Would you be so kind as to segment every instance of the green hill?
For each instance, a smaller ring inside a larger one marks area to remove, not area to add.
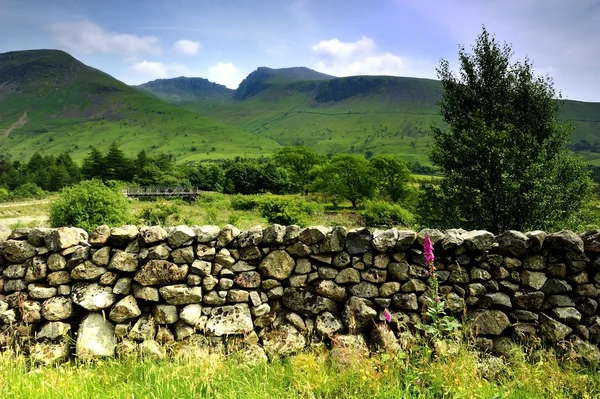
[[[143,149],[151,153],[169,153],[178,160],[268,155],[279,146],[275,141],[220,123],[179,107],[169,105],[140,93],[132,88],[102,72],[83,64],[66,53],[55,50],[33,50],[0,54],[0,154],[23,161],[36,151],[51,154],[57,154],[66,150],[76,159],[83,159],[91,144],[104,151],[114,141],[119,142],[126,153],[131,156]]]
[[[202,78],[179,77],[170,79],[159,79],[137,86],[132,87],[143,93],[169,103],[185,101],[201,100],[202,101],[227,101],[233,97],[234,91],[222,85],[214,83]]]
[[[432,123],[442,124],[437,105],[442,93],[441,83],[437,80],[384,76],[361,76],[327,79],[325,75],[318,79],[296,79],[281,70],[259,69],[248,76],[234,95],[235,102],[218,104],[210,101],[185,101],[177,104],[200,114],[243,129],[262,137],[272,139],[283,145],[308,145],[324,153],[349,152],[361,153],[366,155],[384,153],[398,154],[407,160],[428,164],[428,149],[430,142],[430,127]],[[594,164],[600,165],[600,103],[588,103],[566,100],[560,117],[573,122],[572,147],[586,159]]]

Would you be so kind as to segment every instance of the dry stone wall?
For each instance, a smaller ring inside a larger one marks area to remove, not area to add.
[[[0,227],[0,348],[21,343],[32,358],[48,363],[74,356],[85,358],[123,354],[136,349],[160,355],[165,345],[177,342],[216,344],[233,335],[258,348],[260,354],[291,353],[304,347],[310,340],[327,340],[342,333],[369,337],[375,324],[384,322],[383,311],[389,310],[395,330],[420,324],[429,289],[429,277],[422,250],[424,236],[429,235],[433,243],[440,290],[448,312],[467,322],[480,347],[491,349],[509,339],[552,343],[567,340],[597,356],[600,331],[598,300],[600,293],[600,231],[577,235],[569,231],[549,234],[539,231],[525,233],[509,231],[497,236],[485,231],[381,230],[286,226],[255,227],[243,232],[230,225],[220,228],[216,226],[179,226],[171,228],[125,226],[111,229],[103,225],[90,234],[78,228],[34,229]]]

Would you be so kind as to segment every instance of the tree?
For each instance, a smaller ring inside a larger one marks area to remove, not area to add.
[[[433,144],[431,150],[431,161],[445,174],[438,189],[427,190],[424,199],[429,202],[423,222],[438,220],[443,227],[483,228],[495,233],[510,229],[523,230],[535,228],[548,229],[559,227],[577,212],[587,200],[591,188],[589,175],[582,161],[565,147],[570,136],[571,126],[558,119],[561,103],[557,100],[551,77],[535,76],[531,61],[511,63],[512,50],[509,44],[500,45],[484,28],[470,54],[463,47],[459,50],[460,70],[458,75],[452,72],[447,60],[442,60],[437,71],[443,87],[440,111],[447,128],[433,127]]]
[[[104,178],[105,170],[105,162],[104,157],[100,151],[94,146],[90,146],[90,151],[83,161],[82,164],[81,172],[83,176],[88,179],[100,178]]]
[[[284,147],[278,150],[274,153],[273,158],[276,164],[286,169],[289,173],[293,185],[292,189],[296,191],[301,191],[306,195],[308,192],[308,188],[313,179],[310,172],[313,167],[324,164],[327,158],[308,147],[302,146],[296,146],[292,147]]]
[[[377,178],[380,192],[391,199],[395,203],[406,196],[408,192],[408,183],[410,180],[410,171],[405,162],[396,156],[386,155],[379,155],[370,159],[370,163]]]
[[[353,207],[356,207],[359,201],[373,197],[376,184],[376,179],[368,161],[362,156],[354,154],[337,154],[331,158],[330,162],[321,168],[314,183],[315,190],[327,193],[351,202]]]

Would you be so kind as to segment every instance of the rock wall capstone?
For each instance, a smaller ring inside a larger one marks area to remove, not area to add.
[[[136,350],[159,355],[166,344],[191,341],[212,344],[237,336],[270,354],[289,353],[302,349],[310,340],[326,341],[340,334],[362,334],[368,337],[375,324],[384,322],[384,310],[391,312],[393,324],[408,328],[422,322],[423,308],[430,293],[428,272],[423,254],[423,238],[429,234],[434,247],[439,289],[449,313],[464,321],[481,347],[490,350],[509,339],[524,342],[571,342],[600,356],[596,345],[600,340],[600,316],[597,311],[600,292],[600,230],[578,235],[568,230],[556,233],[508,231],[497,236],[486,231],[440,230],[379,230],[271,225],[242,231],[230,225],[220,228],[216,226],[137,227],[132,225],[114,228],[102,225],[90,234],[79,228],[0,228],[0,349],[26,342],[26,351],[35,359],[48,364],[75,356],[83,359],[123,354]]]

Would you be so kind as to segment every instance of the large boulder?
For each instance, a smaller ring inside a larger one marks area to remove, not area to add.
[[[125,321],[130,319],[135,318],[141,315],[141,311],[134,296],[132,295],[128,295],[115,304],[112,308],[109,314],[109,319],[117,323],[121,323]]]
[[[544,247],[550,249],[556,250],[567,251],[584,252],[584,242],[578,235],[573,232],[569,230],[564,230],[559,232],[558,232],[547,235],[544,242]]]
[[[36,255],[36,247],[26,241],[18,240],[7,240],[0,244],[0,255],[4,256],[9,262],[14,263],[21,263],[32,257]]]
[[[178,225],[168,234],[167,241],[170,247],[174,248],[178,248],[184,245],[190,245],[195,238],[196,234],[193,229],[187,226],[183,225]]]
[[[528,249],[529,243],[529,239],[524,233],[517,231],[509,230],[504,232],[496,237],[496,241],[498,242],[498,250],[500,254],[513,257],[519,258],[525,255]]]
[[[370,232],[367,228],[356,228],[350,230],[347,235],[346,240],[346,246],[347,252],[351,255],[361,254],[366,252],[371,249],[371,244],[372,236]]]
[[[163,260],[150,260],[136,273],[134,280],[143,286],[162,285],[167,285],[179,282],[184,281],[188,272],[188,265],[179,265]]]
[[[571,328],[555,320],[543,313],[539,313],[539,321],[541,325],[541,333],[544,338],[554,343],[560,341],[573,331]]]
[[[127,272],[135,272],[138,267],[138,260],[136,255],[119,250],[114,253],[107,267],[112,270],[117,270]],[[97,252],[101,252],[104,248]]]
[[[166,239],[168,235],[165,229],[160,226],[147,226],[140,229],[139,235],[140,243],[144,246],[150,246],[158,243]]]
[[[373,244],[374,249],[380,252],[386,252],[391,251],[393,247],[397,244],[399,235],[396,228],[386,230],[382,230],[376,229],[373,233],[372,246]],[[416,232],[414,236],[416,237]]]
[[[284,289],[283,300],[284,306],[298,313],[308,316],[315,316],[324,311],[337,312],[337,304],[332,300],[315,294],[302,288],[295,288],[289,287]]]
[[[57,321],[64,320],[70,318],[73,314],[73,302],[69,297],[53,297],[43,302],[41,310],[41,314],[44,319],[51,321]]]
[[[96,283],[80,283],[73,285],[71,292],[71,300],[88,311],[96,311],[108,308],[116,301],[116,295],[113,294],[112,287],[102,286]]]
[[[60,227],[56,229],[53,229],[50,233],[45,236],[46,245],[50,251],[54,252],[58,251],[78,245],[80,240],[80,233],[77,229],[73,228],[65,227]]]
[[[295,261],[288,253],[282,250],[276,250],[269,253],[261,262],[259,266],[259,270],[263,276],[281,280],[289,278],[295,266]]]
[[[101,357],[113,356],[115,351],[116,343],[116,338],[114,334],[114,327],[112,323],[106,319],[102,313],[93,312],[88,314],[83,320],[79,326],[76,348],[76,352],[79,359],[91,359]]]
[[[254,327],[252,320],[252,318],[248,304],[237,304],[233,305],[223,306],[213,308],[209,318],[206,324],[205,331],[209,334],[216,336],[230,335],[235,334],[244,334],[253,331]]]
[[[467,312],[467,317],[471,322],[472,331],[477,335],[500,335],[507,328],[511,325],[511,324],[506,314],[498,310],[476,310],[474,309]]]

